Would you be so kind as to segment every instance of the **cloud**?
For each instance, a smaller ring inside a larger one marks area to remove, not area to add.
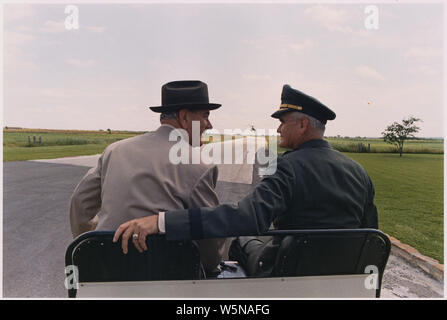
[[[103,33],[106,28],[103,26],[82,26],[81,24],[80,29],[85,29],[94,33]]]
[[[332,32],[338,32],[349,35],[357,36],[359,40],[363,38],[370,39],[373,33],[369,30],[365,30],[363,23],[359,24],[355,19],[358,13],[356,12],[349,12],[338,7],[318,5],[317,6],[309,7],[304,10],[304,14],[311,18],[314,22]],[[374,42],[380,41],[376,36]],[[357,27],[353,29],[352,25]]]
[[[142,108],[139,106],[131,105],[133,106],[126,106],[119,108],[119,111],[126,112],[137,112],[141,110]]]
[[[360,76],[364,78],[382,81],[386,79],[378,72],[369,66],[361,65],[362,66],[357,66],[355,69],[355,73]]]
[[[33,107],[33,110],[32,110],[34,114],[45,113],[53,114],[56,112],[63,112],[70,111],[70,109],[68,106],[60,105],[60,104],[56,106],[35,107]]]
[[[60,21],[46,20],[44,24],[39,30],[43,33],[49,33],[54,34],[61,33],[67,31],[65,27],[65,23],[64,21]],[[79,30],[86,30],[90,32],[97,33],[102,33],[105,31],[106,27],[102,26],[85,26],[81,24],[79,27]]]
[[[30,51],[23,48],[32,43],[36,40],[35,36],[21,32],[8,31],[6,29],[4,32],[4,65],[6,69],[17,71],[20,70],[33,71],[37,69],[37,65],[31,60],[31,55],[27,53]]]
[[[9,47],[13,47],[25,45],[35,40],[35,36],[25,33],[21,32],[9,31],[5,30],[4,33],[4,45],[6,48]]]
[[[23,4],[5,4],[4,7],[4,15],[5,27],[7,27],[7,24],[13,22],[27,18],[31,17],[36,14],[35,13],[31,5]]]
[[[21,25],[23,26],[19,26],[15,29],[18,31],[23,32],[27,32],[29,33],[34,31],[34,29],[33,28],[28,26],[25,26]]]
[[[290,44],[290,47],[294,52],[299,53],[305,50],[315,47],[316,43],[316,42],[310,39],[305,39],[303,42],[299,43],[294,43]]]
[[[66,31],[64,22],[63,21],[59,21],[47,20],[46,22],[45,20],[44,26],[39,29],[41,32],[46,33],[53,33],[51,34],[61,33]]]
[[[5,50],[4,53],[4,64],[5,70],[12,70],[15,72],[21,71],[22,73],[36,71],[38,69],[38,65],[34,62],[28,58],[26,58],[22,56],[14,50]]]
[[[346,33],[348,32],[352,32],[352,29],[346,25],[348,18],[347,12],[342,9],[336,9],[326,6],[319,5],[304,9],[304,13],[310,17],[319,24],[331,31],[338,31]]]
[[[243,78],[247,80],[252,80],[256,81],[261,80],[268,80],[272,78],[268,75],[264,75],[250,74],[243,74]]]
[[[72,91],[74,90],[67,89],[61,90],[62,89],[50,88],[41,88],[43,89],[39,89],[37,93],[41,96],[46,98],[55,99],[59,99],[63,100],[72,98],[76,94]]]
[[[413,47],[409,49],[408,49],[404,56],[404,58],[408,60],[411,59],[428,59],[440,57],[442,56],[442,50],[431,47]]]
[[[409,68],[409,73],[413,74],[431,76],[436,75],[440,73],[438,69],[429,66],[423,65],[413,68]]]
[[[90,67],[96,64],[95,60],[90,60],[92,59],[87,60],[83,60],[72,58],[66,60],[66,63],[70,65],[83,68],[88,67]]]

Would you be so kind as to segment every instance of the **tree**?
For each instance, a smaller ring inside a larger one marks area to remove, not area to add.
[[[421,129],[415,125],[415,123],[422,120],[411,116],[407,119],[403,119],[402,123],[395,122],[386,128],[382,133],[384,141],[388,143],[396,145],[401,157],[402,155],[404,142],[410,138],[414,137],[414,133],[416,133]]]

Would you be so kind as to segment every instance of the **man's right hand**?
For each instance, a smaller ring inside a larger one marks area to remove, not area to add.
[[[128,240],[132,237],[132,241],[137,249],[140,253],[147,250],[146,241],[146,236],[159,233],[158,224],[158,214],[150,216],[134,219],[120,225],[116,231],[114,235],[113,242],[117,242],[120,236],[122,235],[122,245],[123,253],[127,255],[128,249]],[[138,235],[136,240],[132,235]]]

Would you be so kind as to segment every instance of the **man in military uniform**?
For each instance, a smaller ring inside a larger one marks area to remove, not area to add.
[[[268,230],[272,222],[276,229],[315,229],[378,228],[377,210],[374,204],[374,188],[369,176],[359,164],[335,150],[323,139],[326,121],[335,119],[335,113],[316,99],[285,85],[282,92],[280,109],[271,115],[281,121],[278,131],[281,136],[280,147],[293,149],[277,158],[276,171],[273,175],[267,176],[257,185],[251,193],[235,204],[224,204],[213,207],[171,211],[137,221],[138,230],[145,229],[145,234],[164,233],[169,240],[186,239],[196,239],[261,234]],[[270,275],[282,237],[277,237],[264,241],[251,237],[241,237],[234,242],[230,251],[230,259],[237,259],[245,268],[248,275]],[[127,247],[127,241],[134,230],[135,221],[122,224],[115,234],[115,242],[123,233],[123,247]],[[140,241],[144,242],[144,238],[140,236]]]

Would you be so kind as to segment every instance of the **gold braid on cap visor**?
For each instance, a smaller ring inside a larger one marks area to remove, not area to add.
[[[302,110],[303,108],[302,106],[298,106],[289,104],[281,104],[280,106],[280,110],[291,108],[292,109],[298,110]]]

